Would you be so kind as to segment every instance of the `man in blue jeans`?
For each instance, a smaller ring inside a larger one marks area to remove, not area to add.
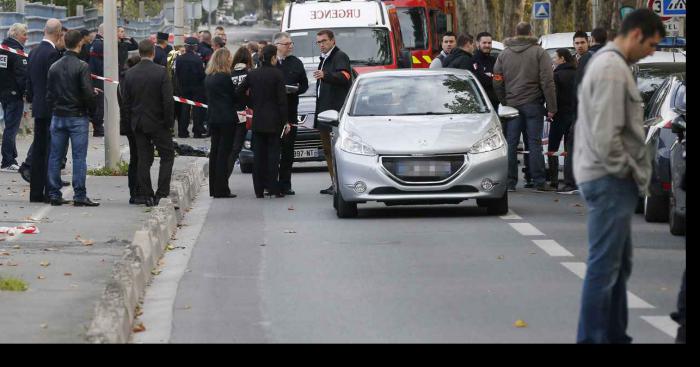
[[[60,171],[63,150],[70,139],[72,148],[73,170],[72,182],[74,191],[73,206],[99,206],[87,197],[85,184],[87,171],[86,157],[87,153],[89,124],[88,117],[90,113],[95,107],[95,98],[88,64],[79,59],[82,37],[80,31],[72,30],[65,34],[66,54],[49,68],[47,84],[48,86],[47,101],[52,111],[50,150],[48,168],[48,180],[50,203],[55,206],[69,203],[62,198]]]
[[[526,133],[528,147],[530,152],[528,166],[535,190],[540,191],[547,191],[545,183],[545,170],[542,141],[544,117],[547,116],[551,119],[557,111],[557,103],[551,58],[545,50],[538,45],[538,39],[532,36],[532,28],[529,23],[521,22],[516,26],[516,36],[504,41],[506,48],[497,58],[493,74],[493,83],[494,91],[502,105],[516,108],[519,112],[519,116],[507,122],[505,127],[509,161],[508,178],[508,191],[515,191],[518,179],[516,150],[521,134]],[[546,108],[542,102],[546,102]]]
[[[615,40],[597,52],[590,61],[579,89],[578,118],[575,125],[574,174],[587,207],[589,252],[583,288],[577,339],[578,343],[629,343],[633,340],[626,332],[628,319],[626,285],[632,266],[631,222],[639,193],[647,193],[651,170],[651,159],[645,145],[643,121],[642,99],[630,67],[641,59],[654,53],[656,46],[665,35],[665,28],[659,17],[649,9],[639,9],[627,15]]]
[[[24,98],[26,87],[27,58],[4,50],[0,50],[0,101],[4,115],[5,127],[3,134],[1,151],[2,159],[0,170],[7,172],[16,172],[20,169],[17,161],[16,138],[20,125],[24,108]],[[7,38],[3,40],[2,45],[21,51],[27,39],[27,28],[25,24],[15,23],[10,27]]]

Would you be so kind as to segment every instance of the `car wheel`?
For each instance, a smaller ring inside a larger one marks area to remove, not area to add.
[[[253,165],[249,163],[247,164],[245,164],[241,163],[240,166],[241,172],[244,173],[252,173],[253,171]]]
[[[336,189],[335,199],[336,203],[336,210],[338,218],[353,218],[357,217],[358,213],[357,207],[357,203],[351,202],[347,202],[343,199],[342,194]]]
[[[675,209],[674,200],[670,200],[669,205],[669,226],[671,234],[678,236],[682,236],[685,235],[686,229],[685,217],[676,213]]]
[[[508,213],[508,194],[506,190],[502,198],[496,199],[477,199],[477,205],[480,207],[486,207],[488,215],[504,215]]]
[[[669,221],[669,200],[668,196],[657,196],[653,195],[651,196],[646,196],[644,204],[644,217],[647,222],[656,223],[661,223]]]

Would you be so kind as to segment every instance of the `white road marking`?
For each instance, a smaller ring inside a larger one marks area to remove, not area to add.
[[[533,240],[533,242],[550,256],[557,257],[572,257],[575,256],[555,241],[553,240]]]
[[[512,227],[522,235],[525,236],[544,236],[544,233],[543,233],[531,224],[529,223],[509,223]]]
[[[628,309],[654,309],[655,307],[634,294],[628,291],[627,294]],[[581,262],[562,262],[561,264],[580,278],[584,280],[585,276],[587,267],[585,263]]]
[[[144,332],[132,334],[132,343],[168,343],[171,337],[174,305],[179,283],[186,270],[194,247],[200,234],[213,199],[206,194],[207,190],[203,188],[193,202],[193,207],[187,214],[182,227],[177,230],[177,239],[170,243],[176,250],[166,252],[163,259],[167,265],[158,276],[154,277],[150,285],[146,290],[142,308],[143,314],[138,319],[148,327]],[[203,181],[203,187],[208,186],[208,181]]]
[[[562,262],[561,264],[569,270],[580,278],[583,279],[585,278],[586,268],[586,264],[582,262]]]
[[[679,325],[668,316],[642,316],[641,318],[656,328],[660,330],[671,337],[675,339],[677,331]]]
[[[627,292],[627,296],[628,308],[631,309],[652,309],[656,308],[631,292],[629,291]]]
[[[499,217],[502,219],[505,220],[521,220],[522,218],[513,211],[509,209],[509,213],[507,215]]]

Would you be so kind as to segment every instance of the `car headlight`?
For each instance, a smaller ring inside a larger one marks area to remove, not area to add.
[[[501,132],[497,129],[490,129],[485,136],[485,137],[473,145],[469,152],[473,154],[483,153],[495,150],[500,148],[504,146],[504,139]]]
[[[351,135],[352,136],[342,137],[340,144],[340,149],[346,152],[353,154],[363,155],[370,156],[375,156],[376,154],[375,150],[369,145],[365,144],[359,136]]]

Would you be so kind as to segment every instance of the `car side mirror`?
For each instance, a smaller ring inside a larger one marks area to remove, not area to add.
[[[686,129],[686,121],[684,115],[680,115],[673,120],[672,125],[672,132],[677,134],[682,133],[684,133]]]
[[[519,115],[519,111],[516,109],[512,107],[501,105],[500,105],[498,109],[498,114],[500,118],[506,119],[510,119],[517,118]]]
[[[321,122],[331,126],[338,127],[339,125],[339,114],[337,111],[333,110],[328,110],[320,113],[317,118],[319,122]]]
[[[398,67],[401,68],[411,68],[412,66],[412,56],[410,50],[406,49],[402,49],[399,54],[398,63]]]

